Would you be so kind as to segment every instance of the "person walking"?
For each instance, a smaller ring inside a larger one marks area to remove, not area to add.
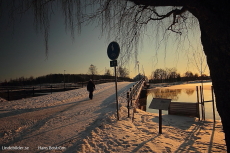
[[[89,93],[89,98],[92,99],[93,99],[93,92],[95,89],[95,85],[91,79],[90,79],[87,85],[87,90]]]

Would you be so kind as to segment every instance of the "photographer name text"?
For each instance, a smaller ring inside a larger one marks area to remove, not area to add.
[[[45,146],[47,147],[42,146],[38,146],[38,148],[36,149],[41,150],[66,150],[66,147],[58,146],[52,147],[54,146]]]

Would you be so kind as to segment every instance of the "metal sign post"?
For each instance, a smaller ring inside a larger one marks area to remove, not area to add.
[[[119,120],[119,110],[118,106],[119,108],[118,101],[117,86],[117,77],[116,72],[117,60],[116,60],[118,57],[120,52],[120,48],[118,43],[116,42],[111,42],[108,47],[107,49],[107,53],[108,57],[113,61],[110,61],[110,67],[114,67],[115,77],[115,84],[116,98],[117,114],[117,120]]]
[[[116,70],[116,66],[114,67],[115,75],[115,85],[116,95],[116,99],[117,113],[117,120],[119,120],[119,113],[118,108],[119,110],[118,106],[119,108],[118,104],[118,100],[117,89],[117,79]]]
[[[163,110],[159,109],[159,134],[162,134],[162,111]]]

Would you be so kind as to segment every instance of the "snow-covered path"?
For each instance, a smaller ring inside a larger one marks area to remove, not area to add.
[[[7,147],[12,146],[17,146],[14,151],[30,149],[28,152],[73,152],[79,149],[81,143],[84,137],[85,139],[95,127],[100,127],[103,121],[116,112],[116,104],[114,83],[107,83],[105,84],[97,85],[94,94],[94,99],[92,100],[88,99],[88,94],[85,88],[38,97],[8,102],[4,102],[0,103],[0,145],[2,150],[9,151]],[[118,95],[129,89],[134,83],[126,82],[118,82]]]

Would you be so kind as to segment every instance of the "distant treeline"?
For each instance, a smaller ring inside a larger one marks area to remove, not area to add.
[[[203,73],[200,77],[197,73],[194,74],[190,71],[185,72],[182,77],[180,73],[178,73],[176,68],[167,68],[165,69],[156,69],[156,70],[152,72],[151,77],[149,81],[150,82],[154,83],[171,82],[187,81],[202,80],[207,80],[211,78]]]
[[[80,74],[50,74],[48,75],[40,76],[35,78],[32,76],[28,78],[22,77],[14,79],[10,79],[9,81],[5,81],[0,84],[3,86],[18,86],[29,85],[33,85],[49,83],[73,83],[84,82],[89,81],[89,79],[97,80],[104,79],[114,79],[114,76],[106,75],[98,75]],[[131,81],[131,79],[127,77],[119,77],[120,80],[129,81]]]
[[[111,72],[108,72],[103,75],[89,74],[50,74],[34,78],[33,76],[29,77],[30,78],[20,77],[15,79],[11,79],[8,81],[5,80],[4,82],[0,83],[0,85],[5,86],[15,86],[34,85],[50,83],[73,83],[84,82],[89,81],[89,79],[97,80],[106,79],[114,79],[116,78],[109,73]],[[189,71],[185,72],[182,77],[181,74],[177,72],[176,68],[168,68],[164,69],[157,69],[153,71],[149,79],[149,82],[155,83],[170,82],[189,81],[200,80],[206,80],[210,79],[210,77],[204,74],[200,76],[196,73],[196,75]],[[118,77],[119,80],[128,81],[136,81],[145,76],[140,74],[136,76],[135,75],[134,79],[130,79],[129,77]],[[120,75],[118,76],[124,76],[119,73]],[[128,75],[123,75],[126,76]]]

